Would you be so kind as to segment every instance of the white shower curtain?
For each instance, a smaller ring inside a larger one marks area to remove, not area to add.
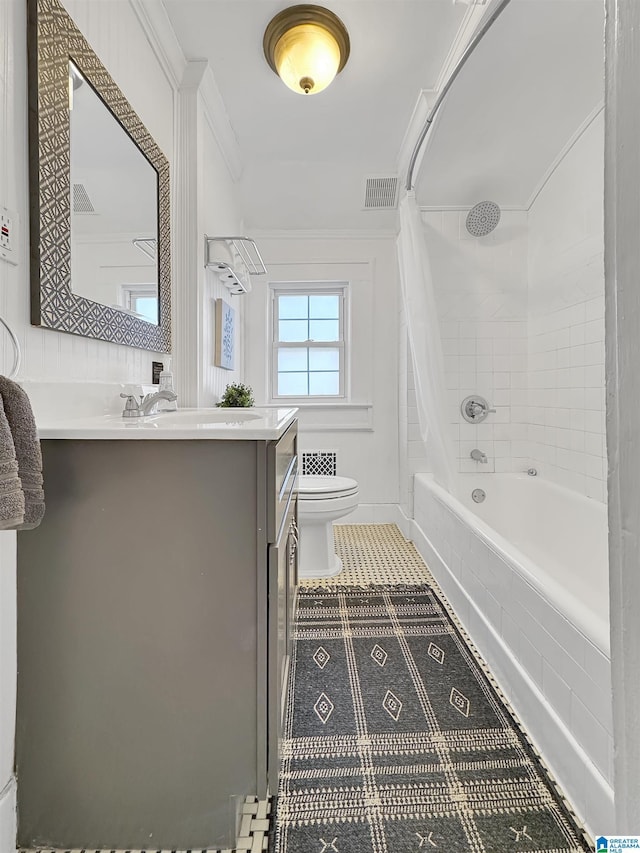
[[[408,192],[400,204],[400,230],[397,242],[397,250],[403,299],[410,347],[412,355],[420,432],[426,447],[434,478],[452,494],[456,493],[456,473],[454,449],[450,434],[447,400],[444,381],[444,363],[432,274],[420,211],[416,203],[414,192]]]

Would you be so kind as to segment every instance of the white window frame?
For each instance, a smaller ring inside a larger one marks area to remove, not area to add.
[[[121,304],[127,310],[136,313],[135,302],[138,298],[145,298],[154,297],[158,300],[158,286],[154,283],[137,283],[135,284],[125,284],[121,285]]]
[[[348,398],[349,326],[349,283],[345,281],[334,281],[330,282],[279,282],[270,284],[271,295],[270,318],[270,401],[275,402],[287,401],[298,405],[323,403],[327,404],[345,402]],[[279,327],[278,306],[278,295],[328,295],[335,294],[340,296],[339,329],[340,339],[336,341],[320,342],[313,341],[281,342],[276,339]],[[316,349],[328,348],[339,350],[339,395],[278,395],[278,351],[282,348],[300,348],[302,347]]]

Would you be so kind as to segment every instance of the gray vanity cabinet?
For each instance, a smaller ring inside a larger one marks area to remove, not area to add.
[[[279,741],[295,579],[297,424],[295,420],[279,441],[227,440],[43,440],[47,514],[40,528],[18,537],[18,725],[16,749],[20,846],[72,849],[193,849],[234,847],[244,797],[276,792]]]

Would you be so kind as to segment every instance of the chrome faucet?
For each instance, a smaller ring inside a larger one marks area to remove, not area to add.
[[[136,418],[149,415],[159,400],[176,401],[178,396],[174,392],[162,389],[155,393],[150,393],[146,395],[138,402],[135,395],[123,393],[119,396],[126,399],[125,407],[122,413],[122,418]]]
[[[478,449],[473,449],[470,454],[471,459],[478,462],[483,463],[487,463],[488,459],[486,454]]]

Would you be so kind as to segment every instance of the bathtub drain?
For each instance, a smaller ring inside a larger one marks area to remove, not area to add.
[[[486,499],[486,494],[484,490],[479,488],[473,490],[471,495],[474,502],[477,503],[481,503]]]

